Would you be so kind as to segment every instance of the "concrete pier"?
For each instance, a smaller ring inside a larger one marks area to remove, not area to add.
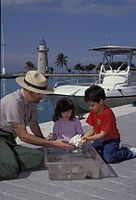
[[[98,77],[99,75],[94,73],[86,74],[67,74],[69,73],[61,74],[56,74],[58,73],[50,74],[45,74],[47,73],[43,74],[46,75],[44,76],[48,78],[49,77]],[[21,73],[23,74],[19,73],[21,74],[0,74],[0,78],[15,78],[19,76],[25,76],[25,74]]]
[[[48,176],[48,170],[30,171],[20,174],[18,178],[13,180],[5,181],[0,182],[0,200],[70,200],[107,200],[135,200],[136,194],[136,158],[119,163],[110,165],[117,175],[117,177],[113,177],[101,179],[76,180],[68,181],[51,181]],[[136,106],[128,105],[112,108],[117,118],[118,129],[119,129],[121,136],[121,144],[126,144],[136,148]],[[41,123],[41,127],[45,136],[52,131],[53,122]],[[88,114],[86,114],[85,119],[81,120],[85,132],[89,128],[85,121]]]

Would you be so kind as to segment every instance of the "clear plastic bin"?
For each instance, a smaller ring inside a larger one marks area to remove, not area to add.
[[[96,178],[96,179],[100,177],[100,163],[96,156],[92,147],[92,145],[90,145],[83,148],[82,147],[82,152],[78,153],[74,153],[70,151],[66,151],[54,148],[49,148],[45,150],[45,164],[48,169],[49,178],[53,180],[70,180],[81,179]]]
[[[72,151],[68,151],[55,148],[46,148],[45,151],[45,165],[48,169],[49,178],[52,180],[69,180],[90,179],[97,179],[107,177],[112,177],[116,176],[116,175],[110,166],[105,163],[100,157],[94,148],[91,143],[89,143],[83,147],[82,148],[82,152],[74,153]]]

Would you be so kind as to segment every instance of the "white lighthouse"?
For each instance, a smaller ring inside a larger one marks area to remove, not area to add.
[[[39,47],[37,48],[38,52],[38,71],[39,71],[44,74],[48,72],[48,60],[47,53],[49,50],[49,48],[46,48],[46,43],[44,39],[42,39],[39,44]]]

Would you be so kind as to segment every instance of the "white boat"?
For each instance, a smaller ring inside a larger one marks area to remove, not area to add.
[[[98,80],[94,83],[104,88],[106,96],[105,104],[106,104],[110,107],[114,107],[131,103],[136,102],[136,82],[131,80],[131,76],[133,72],[132,70],[131,72],[132,62],[132,58],[136,53],[136,47],[120,46],[103,46],[95,48],[89,49],[91,51],[98,51],[102,53],[103,57],[101,66]],[[49,98],[54,108],[55,108],[57,102],[59,98],[68,96],[67,97],[71,98],[76,108],[76,114],[82,115],[83,114],[87,112],[89,112],[89,108],[85,101],[84,100],[84,95],[85,91],[92,83],[91,81],[83,84],[80,84],[78,80],[76,84],[70,84],[70,83],[66,85],[64,80],[64,82],[57,82],[54,87],[54,93],[53,95],[49,95]],[[134,78],[136,81],[136,76]],[[134,67],[135,71],[136,67]]]

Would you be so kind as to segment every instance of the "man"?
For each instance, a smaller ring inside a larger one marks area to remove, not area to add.
[[[24,142],[41,146],[50,146],[65,149],[74,149],[71,145],[66,144],[67,141],[62,139],[54,141],[49,141],[44,138],[39,125],[37,121],[38,121],[38,116],[37,105],[43,97],[44,94],[48,94],[52,93],[52,89],[47,84],[46,78],[38,71],[29,71],[25,77],[17,77],[16,81],[22,88],[14,92],[9,94],[1,99],[1,109],[0,116],[1,114],[0,127],[0,180],[15,178],[20,172],[32,169],[37,169],[43,167],[43,159],[44,157],[43,152],[37,149],[33,149],[16,144],[15,138],[18,136],[20,140]],[[30,128],[34,135],[28,133],[26,127],[27,123],[29,123]]]

